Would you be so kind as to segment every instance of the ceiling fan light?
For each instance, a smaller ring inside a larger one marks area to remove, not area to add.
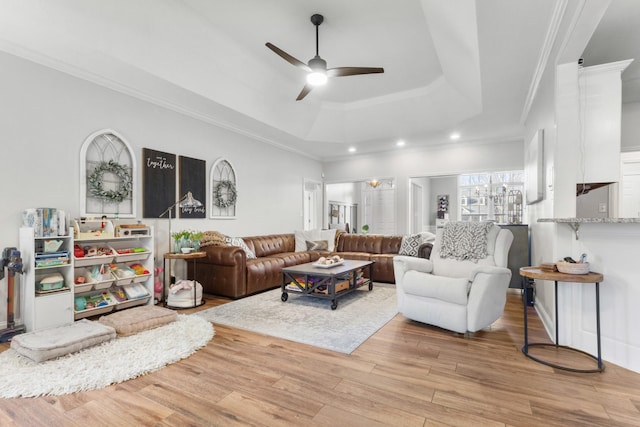
[[[319,71],[312,71],[307,75],[306,79],[308,84],[315,86],[320,86],[326,84],[328,78],[325,72]]]

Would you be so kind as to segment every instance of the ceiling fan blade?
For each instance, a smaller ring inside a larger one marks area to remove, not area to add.
[[[313,88],[313,86],[308,84],[306,84],[296,99],[296,101],[299,101],[303,99]]]
[[[301,68],[307,71],[311,71],[307,64],[304,63],[297,59],[271,43],[267,42],[266,46],[288,62],[293,65]]]
[[[330,77],[337,77],[357,75],[379,73],[384,73],[384,69],[380,67],[338,67],[336,68],[332,68],[327,70],[327,75]]]

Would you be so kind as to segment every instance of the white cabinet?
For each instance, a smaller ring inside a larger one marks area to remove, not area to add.
[[[152,229],[148,235],[138,235],[123,237],[97,237],[78,239],[74,240],[74,245],[86,252],[85,256],[79,257],[73,256],[74,270],[73,274],[74,320],[102,314],[131,307],[153,303],[153,296],[154,246]],[[80,283],[78,278],[82,278],[84,282]]]
[[[73,319],[73,301],[69,296],[69,291],[42,295],[35,299],[33,315],[33,329],[27,328],[27,330],[39,330],[61,325],[72,323]]]
[[[20,231],[19,240],[24,272],[21,276],[21,316],[27,332],[73,323],[73,297],[71,288],[73,284],[73,266],[70,254],[73,247],[73,240],[71,236],[44,237],[35,237],[34,228],[22,227]],[[53,249],[59,242],[59,247]]]
[[[579,79],[579,118],[581,129],[578,152],[575,153],[579,163],[576,179],[576,183],[620,182],[621,121],[622,98],[621,85],[621,74],[632,60],[627,60],[584,68],[580,70]]]
[[[98,237],[75,239],[71,236],[35,237],[33,228],[21,227],[20,232],[20,249],[25,272],[21,275],[21,317],[28,332],[69,324],[79,319],[137,306],[153,303],[154,265],[154,249],[153,230],[149,229],[149,235],[104,238]],[[92,256],[75,257],[74,247],[86,248]],[[127,274],[132,269],[136,274]],[[97,275],[101,270],[104,274]]]

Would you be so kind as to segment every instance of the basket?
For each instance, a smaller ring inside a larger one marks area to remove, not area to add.
[[[588,262],[584,263],[571,263],[564,261],[557,261],[556,265],[559,272],[569,274],[588,274],[590,270],[589,264]]]

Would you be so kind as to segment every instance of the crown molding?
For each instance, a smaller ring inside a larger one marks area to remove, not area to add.
[[[555,43],[560,26],[568,4],[568,0],[561,0],[556,2],[549,27],[548,27],[544,42],[539,55],[536,67],[525,101],[520,120],[521,124],[525,123],[530,111],[532,105],[535,99],[552,51]]]
[[[301,151],[245,129],[223,121],[167,99],[146,93],[124,84],[43,54],[33,51],[0,39],[0,50],[12,55],[71,76],[143,101],[192,118],[197,120],[235,133],[263,143],[318,161],[323,160],[306,152]]]

